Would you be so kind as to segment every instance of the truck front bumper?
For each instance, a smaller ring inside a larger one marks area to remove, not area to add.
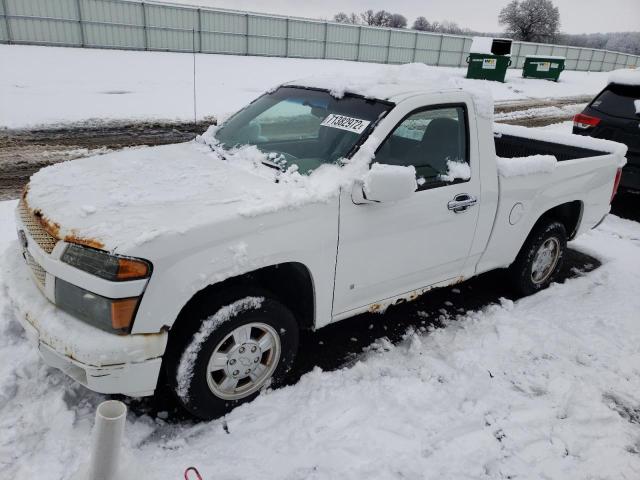
[[[55,307],[42,293],[33,281],[29,268],[23,260],[20,248],[16,243],[6,251],[3,263],[5,267],[6,289],[17,316],[29,339],[36,345],[45,363],[62,371],[75,380],[93,391],[110,394],[123,394],[131,396],[144,396],[154,394],[161,366],[161,358],[165,350],[168,336],[166,332],[152,334],[118,335],[103,331],[89,325]]]

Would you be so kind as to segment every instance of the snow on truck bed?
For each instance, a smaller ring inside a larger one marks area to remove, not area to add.
[[[640,446],[637,426],[640,383],[640,337],[638,285],[640,281],[640,225],[610,216],[602,226],[572,243],[572,247],[598,257],[604,264],[594,271],[513,303],[507,300],[445,320],[443,329],[410,331],[397,346],[382,338],[348,367],[327,373],[315,368],[294,385],[262,394],[257,400],[239,408],[221,420],[204,423],[169,422],[132,410],[127,418],[125,452],[140,463],[149,479],[178,479],[187,466],[196,465],[206,479],[221,478],[346,480],[411,478],[496,479],[513,478],[567,480],[636,478],[640,467]],[[95,408],[106,396],[88,391],[54,369],[46,367],[18,325],[4,291],[0,289],[0,478],[67,480],[87,457]],[[14,246],[13,202],[0,202],[0,259],[8,245]]]

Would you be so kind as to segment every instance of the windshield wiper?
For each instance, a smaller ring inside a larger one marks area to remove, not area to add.
[[[279,172],[283,172],[284,171],[281,165],[278,164],[274,162],[272,162],[268,160],[262,160],[261,163],[266,166],[270,168],[272,168],[279,171]]]

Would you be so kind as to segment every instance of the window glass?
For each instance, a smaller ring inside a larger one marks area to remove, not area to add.
[[[375,161],[387,164],[408,166],[412,165],[416,168],[418,183],[422,189],[454,182],[466,181],[471,177],[468,157],[466,117],[464,107],[450,107],[419,111],[410,115],[399,124],[378,150]]]
[[[278,159],[277,163],[282,169],[296,164],[301,173],[307,173],[317,168],[324,163],[333,163],[348,155],[360,141],[367,137],[377,119],[391,108],[391,104],[347,94],[338,99],[332,96],[329,92],[293,87],[281,87],[275,91],[264,95],[237,113],[222,125],[215,135],[224,147],[228,149],[244,145],[254,145],[262,151]]]
[[[615,116],[632,119],[637,118],[634,102],[640,99],[640,87],[636,86],[628,86],[612,84],[597,97],[592,103],[591,107],[603,113]]]

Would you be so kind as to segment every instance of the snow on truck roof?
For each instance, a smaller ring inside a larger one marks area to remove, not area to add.
[[[608,81],[609,84],[614,83],[623,85],[640,86],[640,68],[634,69],[622,69],[613,71],[609,74]]]
[[[407,95],[455,89],[465,91],[472,96],[478,115],[488,119],[493,119],[493,99],[492,94],[488,87],[481,85],[469,86],[464,78],[442,73],[424,64],[415,63],[401,65],[387,66],[381,66],[379,70],[367,75],[322,75],[289,82],[284,85],[316,88],[327,90],[334,97],[341,98],[347,93],[359,95],[368,98],[395,102],[404,99]]]

